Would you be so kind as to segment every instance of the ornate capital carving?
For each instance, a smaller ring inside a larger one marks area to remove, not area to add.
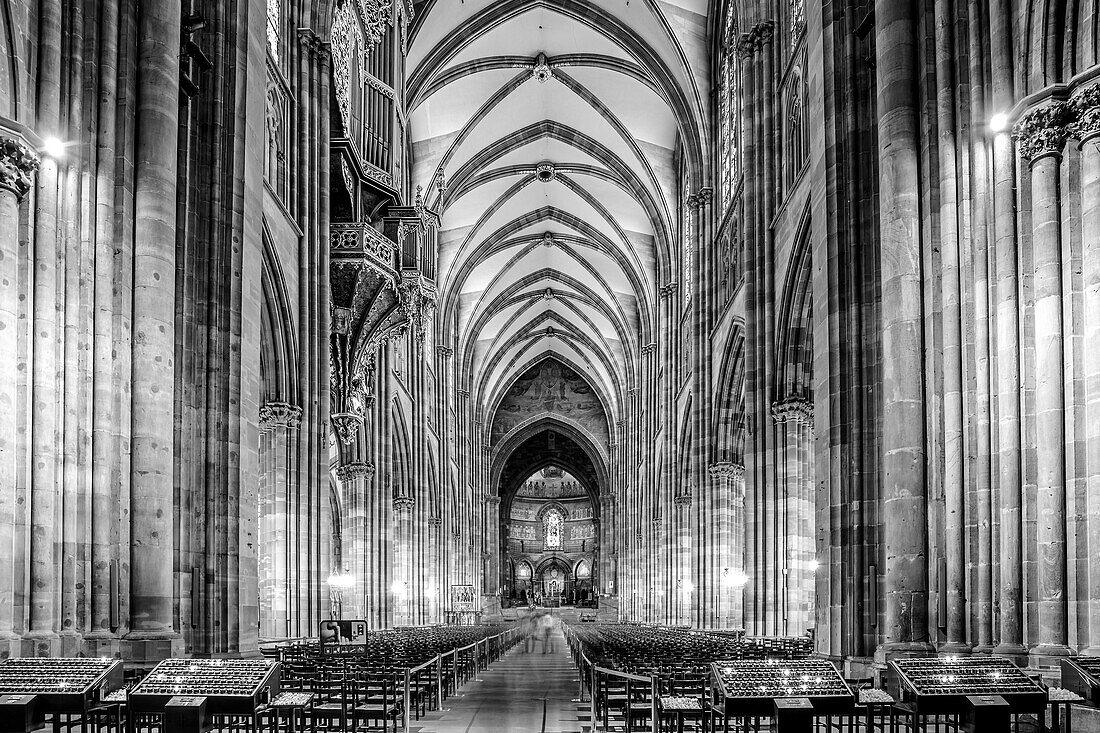
[[[452,357],[455,351],[450,347],[445,345],[437,345],[437,353],[446,360]]]
[[[409,326],[418,342],[422,343],[436,307],[436,289],[429,279],[423,277],[419,272],[403,273],[398,289],[401,307],[409,322]]]
[[[743,475],[744,466],[728,461],[712,463],[708,467],[708,472],[712,477],[720,479],[734,479],[739,473]]]
[[[626,420],[619,420],[615,422],[616,430],[621,434],[626,428]]]
[[[376,45],[382,41],[385,31],[391,24],[391,14],[392,4],[390,0],[356,0],[362,17],[368,41],[371,46]]]
[[[299,429],[303,412],[301,408],[285,402],[267,402],[259,408],[259,419],[261,432],[265,432],[279,428]]]
[[[743,60],[748,60],[754,55],[758,47],[756,38],[750,33],[743,33],[739,38],[736,45],[736,51],[739,57]]]
[[[641,353],[644,355],[648,355],[652,354],[656,351],[657,347],[657,343],[649,343],[641,347]]]
[[[636,530],[635,535],[635,540],[639,542],[643,539],[643,534],[641,530]]]
[[[781,402],[774,403],[771,408],[772,417],[777,424],[788,423],[802,424],[812,429],[814,422],[814,409],[812,403],[804,399],[795,397],[786,399]]]
[[[438,516],[429,516],[427,520],[428,526],[432,528],[438,529],[443,526],[443,518]]]
[[[663,525],[663,516],[657,516],[651,519],[651,525],[654,531],[660,531]]]
[[[409,511],[414,507],[415,503],[413,497],[403,495],[394,497],[393,502],[393,508],[395,512]]]
[[[674,498],[674,504],[679,508],[686,508],[691,506],[693,498],[691,492],[686,492],[679,495]]]
[[[335,467],[335,472],[338,481],[345,483],[356,479],[363,478],[369,480],[375,475],[375,468],[373,464],[369,462],[352,462]]]
[[[6,137],[0,137],[0,188],[12,191],[19,200],[29,191],[32,184],[34,175],[39,166],[39,157],[36,152],[22,141]]]
[[[678,283],[674,281],[660,287],[660,295],[665,298],[672,297],[676,292],[678,288]]]
[[[602,503],[610,505],[614,504],[616,500],[615,494],[609,491],[605,491],[599,494],[599,499]]]
[[[494,507],[498,507],[501,503],[501,497],[496,495],[489,496],[483,497],[483,501],[487,506]]]
[[[333,428],[339,440],[348,446],[355,441],[357,437],[359,429],[364,423],[363,417],[354,413],[336,413],[331,416]]]
[[[468,399],[470,396],[470,391],[467,389],[458,389],[457,392],[457,396],[461,399]]]
[[[1033,162],[1049,155],[1061,155],[1065,144],[1072,132],[1071,128],[1075,115],[1075,110],[1069,103],[1058,101],[1050,103],[1031,111],[1022,117],[1013,128],[1012,137],[1017,143],[1017,148],[1022,156]]]
[[[1100,84],[1094,84],[1075,96],[1071,102],[1075,108],[1077,115],[1077,121],[1072,125],[1073,134],[1081,140],[1086,141],[1100,134]]]
[[[701,207],[702,206],[708,205],[714,201],[714,189],[710,187],[703,187],[695,194]]]
[[[764,44],[771,43],[774,37],[776,24],[773,20],[765,20],[760,22],[752,29],[752,33],[760,44]]]

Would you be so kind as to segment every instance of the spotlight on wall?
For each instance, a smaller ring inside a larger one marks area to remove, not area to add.
[[[66,151],[64,142],[57,137],[51,136],[43,139],[42,152],[50,158],[57,159],[64,157]]]
[[[1005,113],[997,113],[991,117],[989,124],[990,130],[995,133],[1000,133],[1006,130],[1009,124],[1009,116]]]
[[[748,581],[748,577],[743,571],[726,568],[723,573],[723,582],[726,586],[733,587],[742,587],[746,585]]]
[[[809,568],[812,572],[816,572],[820,566],[820,562],[814,558],[809,564]]]
[[[396,596],[403,596],[405,593],[407,584],[402,581],[394,581],[391,585],[390,589],[392,593]]]
[[[334,571],[328,578],[327,583],[331,588],[340,589],[350,588],[354,586],[354,578],[350,574]]]
[[[685,579],[687,580],[683,580],[681,587],[682,591],[685,595],[689,595],[693,592],[694,588],[693,582],[689,579]]]

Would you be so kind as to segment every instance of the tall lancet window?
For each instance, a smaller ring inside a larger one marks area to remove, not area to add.
[[[545,547],[559,549],[563,548],[564,519],[561,513],[556,509],[552,508],[546,512],[544,517],[545,533]]]
[[[267,0],[267,37],[269,49],[272,56],[278,63],[279,55],[280,21],[281,15],[280,4],[280,0]]]
[[[740,173],[739,166],[740,118],[741,110],[740,67],[737,45],[739,38],[738,24],[731,4],[724,27],[723,55],[718,73],[720,86],[718,102],[720,203],[723,211],[731,203]]]

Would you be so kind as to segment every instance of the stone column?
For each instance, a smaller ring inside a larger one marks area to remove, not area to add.
[[[1095,556],[1100,544],[1100,359],[1095,356],[1100,353],[1100,85],[1093,85],[1073,101],[1079,117],[1073,131],[1080,140],[1082,204],[1081,219],[1082,264],[1082,286],[1084,298],[1084,328],[1081,352],[1085,356],[1085,407],[1088,544],[1090,555],[1088,566],[1089,644],[1086,654],[1100,655],[1100,559]]]
[[[442,614],[443,602],[442,587],[445,579],[443,554],[445,550],[445,544],[443,540],[443,533],[444,519],[439,516],[431,516],[427,517],[428,546],[429,550],[434,556],[428,575],[429,587],[424,590],[427,597],[427,622],[436,623],[443,621]]]
[[[294,446],[289,432],[299,430],[303,413],[300,407],[283,402],[268,402],[260,407],[262,492],[258,498],[258,594],[260,606],[260,636],[266,638],[291,637],[289,621],[290,599],[293,595],[289,579],[289,561],[292,552],[297,552],[298,540],[292,537],[293,514],[290,510],[288,479],[294,474],[290,469],[290,460]]]
[[[1010,135],[1002,132],[993,139],[993,207],[995,292],[996,396],[996,480],[999,496],[997,512],[999,541],[995,549],[999,554],[998,590],[999,642],[994,649],[995,654],[1010,656],[1025,666],[1027,651],[1023,644],[1021,500],[1023,479],[1021,461],[1020,319],[1016,198],[1016,156]],[[1013,35],[1009,16],[1002,8],[990,14],[992,98],[995,111],[1004,111],[1011,107],[1014,101],[1013,56]]]
[[[718,594],[718,602],[714,612],[717,628],[729,628],[732,615],[732,580],[730,576],[734,571],[734,554],[732,544],[732,483],[735,473],[734,464],[730,462],[718,462],[708,465],[708,472],[714,485],[715,501],[713,505],[713,515],[709,519],[715,526],[714,536],[716,540],[715,552],[716,566],[710,576],[713,580],[715,587],[707,589],[708,593]]]
[[[496,595],[502,583],[500,556],[500,513],[501,497],[496,495],[484,496],[486,524],[485,530],[486,542],[486,551],[488,555],[487,585],[484,589],[484,594],[488,596]],[[486,463],[488,463],[488,454],[486,454]]]
[[[746,488],[744,464],[733,463],[730,484],[732,571],[736,577],[730,581],[731,593],[731,608],[729,616],[731,625],[736,628],[745,628],[745,589],[748,579],[745,574],[745,494]]]
[[[1061,215],[1059,186],[1061,157],[1069,132],[1071,109],[1066,103],[1056,102],[1032,111],[1017,123],[1013,133],[1022,156],[1030,161],[1032,193],[1032,235],[1034,278],[1036,451],[1037,497],[1036,518],[1038,609],[1038,645],[1031,650],[1033,660],[1042,662],[1044,657],[1069,655],[1071,651],[1067,645],[1066,551],[1065,420],[1064,348]]]
[[[368,488],[376,470],[372,463],[363,461],[352,461],[336,467],[335,474],[343,501],[343,525],[340,563],[354,577],[354,584],[342,599],[345,618],[366,618],[367,579],[369,571],[366,559],[372,556]]]
[[[882,381],[880,401],[882,413],[882,540],[884,615],[876,658],[881,662],[900,652],[932,652],[928,631],[928,543],[922,313],[920,179],[916,45],[919,39],[915,2],[893,0],[875,0],[876,61],[880,194]]]
[[[774,530],[786,538],[786,550],[783,561],[786,584],[784,596],[786,628],[782,632],[789,635],[803,634],[812,624],[812,603],[815,581],[812,563],[814,558],[814,505],[812,499],[812,490],[814,469],[812,451],[813,403],[800,398],[792,398],[773,405],[772,415],[776,425],[780,426],[784,459],[777,469],[777,477],[782,483],[781,499],[785,515],[784,525]]]
[[[172,655],[179,646],[175,615],[173,442],[174,438],[175,282],[177,153],[179,107],[180,5],[169,0],[151,0],[142,4],[139,14],[137,105],[134,187],[134,257],[132,367],[130,618],[131,661],[152,660]]]
[[[395,543],[393,555],[393,584],[390,590],[392,596],[394,625],[398,626],[411,624],[412,593],[411,578],[412,511],[415,503],[410,496],[398,495],[393,500],[393,509],[395,529]]]
[[[0,464],[0,527],[11,533],[0,539],[0,621],[0,656],[18,655],[18,636],[14,633],[15,565],[14,529],[17,510],[16,483],[17,470],[16,447],[18,439],[17,428],[21,421],[16,419],[17,410],[18,340],[17,336],[19,304],[18,274],[20,201],[30,190],[39,161],[36,153],[22,141],[0,135],[0,416]]]

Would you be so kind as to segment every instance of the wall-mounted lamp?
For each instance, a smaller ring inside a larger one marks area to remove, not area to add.
[[[66,146],[64,142],[58,138],[50,135],[43,140],[41,151],[47,156],[55,160],[64,157],[66,152]]]

